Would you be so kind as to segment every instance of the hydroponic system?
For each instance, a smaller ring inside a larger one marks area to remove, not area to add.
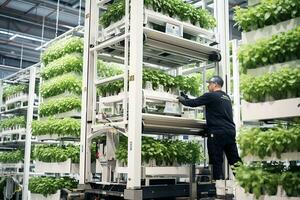
[[[39,63],[1,80],[0,91],[0,187],[4,192],[3,199],[44,200],[76,199],[169,199],[186,198],[191,199],[214,198],[220,188],[212,179],[207,150],[207,133],[204,107],[188,108],[179,103],[177,98],[182,91],[192,98],[198,97],[207,91],[206,82],[212,75],[220,75],[225,81],[223,89],[232,99],[234,121],[236,125],[238,146],[243,162],[232,170],[225,160],[224,166],[227,199],[248,200],[295,200],[300,198],[300,120],[300,0],[249,0],[247,8],[234,7],[234,19],[242,34],[242,40],[229,40],[229,0],[213,1],[213,7],[207,7],[208,1],[202,0],[202,6],[196,7],[188,2],[180,0],[115,0],[85,0],[85,26],[78,26],[42,45],[41,59]]]

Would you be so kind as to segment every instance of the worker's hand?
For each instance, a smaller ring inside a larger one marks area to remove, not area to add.
[[[178,102],[182,102],[186,100],[185,99],[183,96],[179,96],[176,98],[180,101]]]
[[[188,97],[184,92],[180,92],[180,96],[186,98],[184,99],[188,99]]]

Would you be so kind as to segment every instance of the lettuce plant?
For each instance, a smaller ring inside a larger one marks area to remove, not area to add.
[[[81,124],[80,119],[68,118],[59,119],[53,118],[48,118],[50,119],[42,120],[36,120],[32,122],[32,134],[33,136],[44,135],[51,135],[56,134],[60,136],[74,136],[79,137],[80,135],[80,126],[81,128],[80,122]]]
[[[76,96],[67,96],[69,97],[65,97],[57,99],[52,99],[45,103],[42,103],[40,106],[40,115],[44,117],[51,116],[61,113],[68,112],[68,111],[77,110],[79,111],[81,108],[81,101],[80,97]]]
[[[55,42],[49,46],[41,56],[42,62],[46,65],[51,62],[67,54],[76,52],[81,53],[83,53],[83,39],[79,37],[74,37],[76,36],[69,38],[65,38]]]
[[[40,89],[41,95],[44,98],[48,98],[54,96],[59,95],[65,92],[69,92],[74,94],[81,95],[82,91],[81,89],[82,83],[81,77],[78,76],[74,74],[66,74],[54,78],[44,83],[43,84]]]

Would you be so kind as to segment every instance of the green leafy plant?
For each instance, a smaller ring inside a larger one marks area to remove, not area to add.
[[[67,54],[57,59],[50,63],[46,66],[42,68],[41,73],[41,77],[46,80],[66,73],[72,72],[79,73],[79,75],[82,71],[83,63],[83,59],[81,54],[76,54],[72,53],[74,54]]]
[[[56,114],[62,113],[74,110],[78,110],[78,112],[81,108],[81,101],[80,97],[76,96],[67,96],[69,97],[65,97],[57,99],[52,99],[45,103],[42,103],[40,106],[40,115],[44,117],[51,116],[55,115]]]
[[[10,85],[4,88],[3,93],[3,97],[4,99],[15,94],[22,92],[26,93],[28,90],[28,86],[26,85],[22,85],[18,84],[20,85]]]
[[[283,21],[298,17],[300,16],[300,2],[297,0],[262,0],[260,4],[254,7],[240,8],[239,6],[235,7],[235,12],[234,19],[237,23],[240,29],[247,32],[249,31],[258,29],[269,25],[273,25]]]
[[[287,196],[294,197],[299,197],[300,195],[300,172],[286,172],[281,175],[281,179],[280,180],[281,184],[287,195]]]
[[[24,152],[19,150],[15,151],[9,152],[0,152],[0,163],[15,163],[22,162],[24,158]]]
[[[178,88],[183,91],[190,94],[195,96],[199,95],[200,91],[200,87],[198,79],[194,76],[188,77],[183,76],[179,76],[175,77],[167,74],[159,70],[155,70],[147,68],[143,70],[143,83],[144,87],[147,81],[152,83],[152,88],[157,89],[159,84],[164,86],[166,90]],[[114,81],[116,82],[106,84],[99,87],[98,88],[99,93],[103,96],[105,96],[107,92],[114,92],[119,93],[124,86],[123,81]],[[111,72],[110,73],[106,73],[105,76],[112,76],[117,75],[121,73],[120,69],[111,66],[106,68],[110,68]]]
[[[123,70],[117,65],[113,63],[108,63],[101,60],[98,60],[97,63],[97,74],[99,78],[104,78],[113,76],[122,74]]]
[[[41,194],[46,197],[49,195],[55,194],[57,191],[62,189],[65,188],[70,190],[76,188],[79,182],[74,179],[67,177],[56,178],[52,177],[31,177],[29,183],[29,190],[33,193],[37,194]]]
[[[80,135],[80,127],[81,127],[80,123],[80,119],[68,118],[58,119],[54,118],[50,118],[46,120],[36,120],[32,122],[32,134],[33,136],[44,135],[51,135],[56,134],[60,136],[75,136],[79,137]]]
[[[299,165],[294,170],[292,166],[286,167],[283,162],[263,162],[253,163],[249,165],[244,165],[240,164],[234,169],[235,173],[235,178],[240,185],[244,188],[246,192],[254,194],[257,199],[262,195],[268,194],[269,195],[276,195],[278,186],[281,185],[287,194],[287,196],[300,197],[300,183],[300,178]]]
[[[238,53],[238,58],[241,64],[242,70],[245,71],[248,69],[251,69],[263,66],[277,63],[281,63],[293,60],[300,58],[300,27],[299,27],[292,30],[275,35],[274,35],[269,39],[264,39],[260,40],[253,44],[242,45]]]
[[[81,89],[82,82],[81,77],[78,76],[74,74],[64,74],[66,75],[59,76],[52,79],[44,83],[43,84],[40,89],[41,95],[44,98],[46,98],[54,96],[61,94],[65,92],[69,92],[74,94],[81,95],[82,90]]]
[[[238,182],[245,190],[245,192],[249,193],[253,193],[257,199],[263,194],[274,195],[277,193],[277,188],[279,181],[279,174],[275,174],[267,172],[259,168],[251,166],[240,165],[240,166],[235,169],[235,173],[236,173],[235,177]]]
[[[197,142],[185,142],[178,140],[158,140],[148,137],[142,137],[142,161],[145,163],[149,163],[150,160],[155,160],[156,165],[164,165],[162,164],[171,165],[175,163],[175,162],[179,164],[186,164],[199,163],[203,158],[203,153],[201,149],[201,145]],[[116,154],[117,159],[123,163],[127,163],[127,138],[122,137],[119,145],[117,149]]]
[[[23,116],[18,116],[20,117],[16,116],[18,117],[12,117],[4,119],[0,121],[0,128],[5,129],[11,128],[15,126],[25,127],[26,123],[25,121],[25,117]]]
[[[71,159],[72,163],[79,163],[80,147],[78,146],[70,145],[64,146],[44,145],[38,145],[40,146],[36,146],[33,153],[33,157],[38,160],[44,162],[50,163],[51,162],[63,162],[67,160],[69,158]]]
[[[185,2],[181,0],[166,0],[162,1],[156,0],[145,0],[145,7],[150,8],[157,12],[161,12],[171,17],[178,16],[182,21],[190,20],[192,24],[199,23],[200,27],[207,29],[215,28],[216,24],[216,21],[212,15],[206,10],[199,8],[197,8],[192,5]],[[100,23],[105,27],[109,26],[112,23],[121,20],[125,14],[125,0],[120,0],[110,5],[105,13],[100,17]]]
[[[279,127],[272,129],[262,130],[258,128],[242,129],[241,133],[237,136],[237,141],[242,152],[240,156],[254,155],[263,158],[267,156],[271,156],[272,153],[276,153],[276,154],[279,159],[282,153],[287,152],[300,151],[300,125],[296,124],[287,129]]]
[[[241,80],[241,88],[244,99],[249,102],[260,102],[265,101],[267,96],[272,96],[275,100],[284,99],[288,98],[290,94],[292,98],[293,97],[300,97],[300,91],[299,87],[300,81],[300,69],[295,67],[290,67],[288,68],[283,68],[276,72],[268,73],[258,77],[244,76]]]
[[[57,41],[49,46],[41,56],[42,62],[46,65],[51,62],[67,54],[76,52],[81,53],[83,53],[83,39],[79,37],[77,37],[73,36],[75,37],[60,39],[62,40]]]

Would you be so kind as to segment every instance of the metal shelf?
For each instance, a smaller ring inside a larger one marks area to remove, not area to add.
[[[186,65],[193,63],[207,61],[210,55],[219,52],[217,48],[210,46],[206,44],[202,44],[198,42],[190,40],[180,37],[172,35],[145,27],[144,28],[144,59],[143,57],[144,63],[154,64],[161,66],[166,66],[172,68],[178,67]],[[113,60],[114,61],[120,59],[119,62],[122,62],[122,58],[120,58],[124,56],[124,41],[125,37],[121,38],[125,34],[117,36],[120,37],[118,42],[107,45],[107,47],[99,51],[98,57],[109,61]],[[108,43],[111,40],[115,40],[115,38],[104,41]],[[108,55],[111,55],[111,60]]]
[[[189,118],[177,117],[170,116],[151,114],[142,114],[143,124],[143,133],[148,134],[168,134],[189,135],[199,135],[205,131],[206,123],[204,120],[188,119]]]
[[[292,98],[290,99],[286,99],[273,101],[258,103],[251,103],[243,101],[242,102],[241,108],[242,112],[242,120],[244,121],[265,120],[274,119],[287,118],[300,116],[300,98]]]

